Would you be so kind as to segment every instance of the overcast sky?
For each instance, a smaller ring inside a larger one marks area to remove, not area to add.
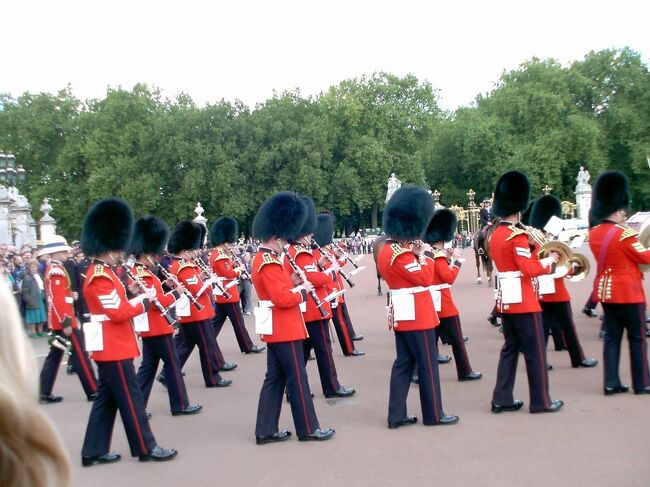
[[[650,2],[626,0],[558,1],[428,1],[281,0],[197,1],[42,1],[22,0],[3,3],[0,9],[1,56],[0,91],[18,95],[24,92],[55,91],[71,83],[74,93],[81,99],[105,96],[107,86],[130,88],[139,81],[161,88],[171,98],[181,91],[190,95],[198,104],[239,98],[251,107],[278,92],[299,87],[304,94],[317,94],[343,80],[383,70],[402,76],[410,72],[439,90],[441,106],[447,110],[470,104],[478,93],[489,92],[503,70],[513,69],[530,57],[552,57],[563,63],[581,59],[591,50],[628,46],[639,52],[646,63],[650,56]]]

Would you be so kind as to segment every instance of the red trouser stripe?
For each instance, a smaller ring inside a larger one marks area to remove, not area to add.
[[[129,406],[129,411],[132,415],[134,424],[139,441],[141,446],[142,452],[148,453],[140,427],[140,424],[133,405],[130,392],[127,386],[121,362],[116,362],[119,371],[122,384],[124,388],[124,392]]]
[[[354,348],[348,332],[347,325],[345,321],[340,305],[336,307],[336,312],[339,319],[339,326],[342,332],[346,343],[347,348],[351,353],[354,349]]]
[[[438,424],[439,419],[437,407],[438,401],[436,395],[436,389],[434,380],[433,376],[431,358],[429,349],[429,345],[427,339],[427,335],[425,331],[422,332],[425,346],[425,351],[427,362],[427,366],[430,378],[430,381],[432,390],[432,394],[434,402],[434,416]]]
[[[181,386],[182,376],[181,372],[178,370],[177,365],[178,365],[174,357],[174,352],[171,345],[171,339],[165,339],[165,344],[168,351],[168,356],[170,361],[170,365],[176,378],[177,390],[179,398],[181,401],[182,408],[186,408],[188,405],[184,403],[183,398],[182,390]]]
[[[535,325],[534,330],[534,335],[541,366],[542,370],[541,372],[542,382],[543,392],[542,390],[543,400],[546,407],[550,407],[550,399],[547,394],[548,388],[547,380],[548,376],[546,369],[546,362],[544,359],[544,349],[539,336],[538,329],[539,331],[538,317],[538,313],[533,313],[533,320]]]
[[[293,353],[294,364],[296,372],[296,376],[299,390],[300,390],[300,400],[302,405],[305,423],[307,428],[308,434],[311,434],[310,426],[306,407],[305,400],[305,393],[302,386],[302,375],[301,377],[297,356],[295,349],[295,341],[291,345],[292,355]]]
[[[78,360],[81,364],[81,367],[84,374],[93,391],[93,392],[97,392],[97,385],[95,380],[88,367],[88,363],[78,340],[73,331],[70,337],[73,343],[73,353],[77,354]]]

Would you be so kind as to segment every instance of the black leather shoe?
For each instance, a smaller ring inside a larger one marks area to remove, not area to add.
[[[63,397],[58,395],[50,394],[49,395],[41,394],[40,398],[40,402],[43,403],[57,403],[62,401]]]
[[[147,419],[151,419],[152,417],[152,416],[151,412],[150,412],[146,410],[145,411],[145,415]]]
[[[549,371],[553,370],[553,366],[550,364],[546,364],[546,370]]]
[[[244,353],[248,354],[255,353],[255,354],[263,352],[266,348],[266,346],[261,346],[255,345],[248,351]]]
[[[593,317],[597,317],[597,315],[592,308],[584,307],[583,306],[582,313],[584,314],[588,317],[593,318]]]
[[[365,352],[358,350],[353,350],[349,356],[364,356],[365,354]]]
[[[202,408],[202,404],[194,404],[180,410],[172,412],[173,417],[174,416],[181,415],[190,415],[198,413]]]
[[[491,410],[493,413],[510,412],[520,410],[524,404],[522,400],[515,400],[512,405],[498,405],[493,403],[491,406]]]
[[[467,336],[463,336],[463,342],[465,342],[465,343],[469,341],[469,337]]]
[[[326,394],[325,397],[328,398],[340,398],[349,397],[355,394],[355,389],[342,386],[333,394]]]
[[[149,453],[145,455],[139,455],[139,462],[154,461],[167,461],[172,459],[177,455],[177,451],[174,449],[166,449],[159,446],[155,446],[153,450]]]
[[[237,368],[238,364],[225,362],[222,366],[220,370],[223,371],[229,371],[233,370]]]
[[[419,384],[419,376],[417,374],[413,374],[410,380],[411,384]]]
[[[164,374],[161,372],[156,376],[156,380],[164,387],[167,388],[166,378]]]
[[[364,339],[363,335],[355,335],[351,337],[352,342],[353,341],[362,341]]]
[[[291,436],[291,432],[287,430],[283,430],[273,434],[269,436],[256,436],[256,444],[260,445],[275,442],[279,442],[286,441]]]
[[[227,387],[231,385],[233,381],[229,379],[221,379],[215,384],[207,387]]]
[[[87,401],[89,402],[93,402],[97,397],[97,392],[93,393],[92,393],[88,395],[87,396]]]
[[[96,456],[92,456],[88,457],[82,456],[82,466],[86,467],[98,464],[113,463],[118,461],[121,459],[121,455],[113,452],[114,453],[109,453],[104,455]]]
[[[388,422],[388,428],[390,429],[394,429],[398,428],[402,426],[411,425],[417,423],[418,420],[416,416],[412,415],[408,415],[400,421],[395,423]]]
[[[453,425],[458,423],[460,418],[456,415],[450,415],[444,414],[440,419],[438,423],[435,424],[440,425]]]
[[[590,358],[586,358],[576,366],[573,367],[575,368],[579,367],[586,368],[593,367],[597,365],[598,364],[598,360],[596,359]]]
[[[440,353],[437,357],[437,362],[440,364],[445,364],[451,362],[451,356],[447,355],[440,355]]]
[[[606,334],[605,330],[600,330],[598,336],[600,339],[604,339],[606,335]]]
[[[496,327],[499,326],[496,315],[489,315],[487,319],[488,321],[491,325]]]
[[[561,400],[552,400],[550,407],[537,411],[529,411],[534,414],[541,413],[550,413],[559,411],[563,406],[564,404],[565,403]]]
[[[629,389],[627,385],[621,384],[621,385],[613,387],[604,387],[604,395],[609,396],[620,393],[627,393]]]
[[[74,367],[73,367],[72,363],[68,363],[66,370],[67,375],[74,375],[75,373]]]
[[[479,380],[483,377],[481,372],[476,372],[472,371],[472,372],[463,377],[458,380],[461,381],[472,381]]]
[[[642,389],[634,390],[634,394],[640,395],[643,394],[650,394],[650,386],[647,387]]]
[[[331,428],[327,428],[323,430],[319,428],[319,429],[315,430],[312,434],[305,436],[299,437],[299,441],[323,441],[331,439],[335,435],[335,430]]]

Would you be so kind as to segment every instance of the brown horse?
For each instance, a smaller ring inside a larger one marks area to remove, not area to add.
[[[378,269],[377,265],[377,261],[379,253],[383,247],[386,242],[386,236],[380,236],[373,242],[372,246],[373,258],[375,263],[377,279],[378,286],[377,287],[377,295],[382,296],[381,280],[381,276]]]
[[[475,260],[477,271],[477,284],[482,284],[481,264],[483,265],[483,269],[487,276],[488,281],[487,284],[492,286],[492,279],[493,265],[492,260],[489,254],[489,238],[494,230],[498,226],[498,222],[496,220],[486,229],[480,229],[474,234],[473,241],[473,248],[475,256]]]

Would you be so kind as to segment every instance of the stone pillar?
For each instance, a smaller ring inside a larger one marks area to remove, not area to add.
[[[39,235],[41,241],[45,241],[50,239],[56,235],[56,220],[48,214],[54,209],[49,203],[49,198],[44,198],[40,209],[44,216],[39,219]]]
[[[6,187],[0,185],[0,244],[13,245],[13,240],[11,228],[11,220],[9,212],[9,208],[12,202],[9,197]]]

